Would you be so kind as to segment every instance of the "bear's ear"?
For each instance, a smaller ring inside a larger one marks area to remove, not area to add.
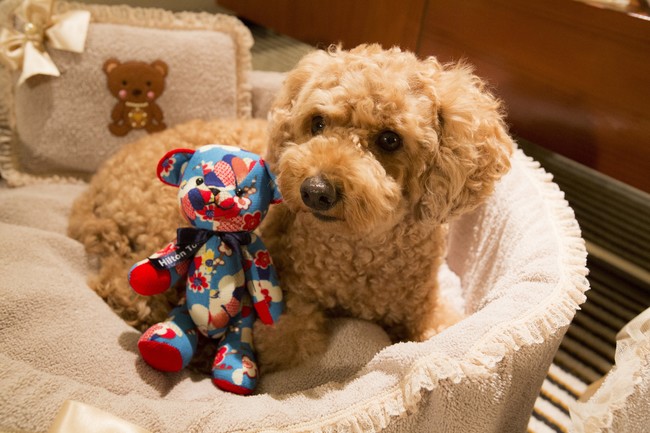
[[[262,159],[260,159],[259,162],[264,168],[268,175],[270,184],[269,186],[272,192],[272,198],[271,203],[275,204],[282,203],[283,199],[278,187],[277,182],[275,175],[271,172],[267,163]]]
[[[111,73],[115,68],[121,64],[122,63],[118,60],[114,58],[107,59],[103,66],[103,70],[107,75]]]
[[[179,186],[188,163],[195,151],[190,149],[178,149],[168,152],[160,161],[157,168],[158,178],[164,183],[171,186]]]
[[[168,66],[164,61],[160,60],[156,60],[150,64],[153,67],[160,72],[163,77],[167,77],[166,76],[168,72]]]

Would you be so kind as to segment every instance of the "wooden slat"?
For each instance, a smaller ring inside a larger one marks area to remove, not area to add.
[[[649,194],[623,184],[575,162],[546,150],[541,147],[527,141],[519,140],[519,145],[525,153],[539,161],[546,170],[553,174],[553,179],[566,194],[566,199],[574,210],[585,239],[597,245],[642,269],[650,270],[650,198]]]
[[[639,313],[650,307],[650,283],[637,279],[632,275],[628,274],[600,258],[592,255],[588,257],[588,262],[587,266],[590,270],[589,280],[594,284],[598,284],[602,286],[605,291],[615,294],[619,297],[627,298],[634,306],[627,304],[630,309]]]
[[[554,360],[554,364],[565,370],[575,377],[579,381],[590,384],[602,377],[602,373],[595,371],[590,367],[585,365],[579,360],[574,357],[569,353],[565,352],[562,348],[557,353]]]
[[[632,320],[638,314],[629,309],[624,305],[609,297],[595,290],[589,290],[587,293],[587,300],[605,309],[618,317],[626,323]]]
[[[580,344],[589,347],[600,356],[606,359],[610,364],[614,364],[615,351],[615,347],[612,342],[607,342],[599,338],[590,332],[589,330],[582,327],[576,323],[574,323],[568,328],[567,335]]]

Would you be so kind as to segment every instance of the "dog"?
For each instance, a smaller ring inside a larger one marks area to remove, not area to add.
[[[288,75],[269,116],[268,134],[265,152],[265,161],[276,175],[284,202],[269,212],[261,233],[277,268],[285,296],[286,310],[274,327],[254,326],[255,344],[262,372],[292,367],[323,352],[327,346],[327,319],[333,315],[361,318],[381,325],[394,341],[423,341],[463,317],[439,297],[436,277],[445,255],[448,221],[481,205],[492,192],[495,184],[509,169],[514,143],[507,130],[502,105],[465,63],[443,64],[433,57],[422,59],[398,48],[384,49],[378,45],[362,45],[348,51],[337,47],[307,54]],[[103,250],[98,244],[111,238],[92,227],[99,211],[105,224],[112,226],[117,218],[121,239],[108,255],[118,262],[148,250],[152,239],[179,223],[172,215],[173,197],[168,200],[150,180],[134,179],[134,173],[141,174],[140,156],[145,145],[122,150],[108,165],[106,172],[99,172],[84,200],[90,201],[73,212],[71,226],[75,238],[84,240],[88,250]],[[115,278],[119,265],[109,271],[101,268],[95,286],[113,307],[128,313],[131,323],[142,325],[175,299],[165,299],[147,303],[123,292]],[[149,226],[138,225],[138,221],[151,221],[152,211],[143,209],[148,198],[164,209]],[[118,185],[104,196],[96,191],[109,172]],[[176,135],[199,124],[174,129]],[[139,194],[137,201],[118,198]],[[157,158],[164,153],[161,145],[157,144]],[[165,131],[150,141],[162,140]],[[110,284],[101,278],[108,272]]]
[[[509,168],[509,158],[514,146],[506,127],[500,102],[486,90],[485,84],[464,64],[442,65],[433,57],[421,61],[413,54],[396,48],[385,50],[377,45],[366,45],[347,51],[336,48],[307,55],[288,76],[272,111],[266,160],[276,175],[285,203],[271,216],[263,232],[286,292],[287,311],[274,328],[256,327],[255,334],[260,363],[271,370],[294,365],[323,351],[327,345],[326,322],[329,314],[350,316],[379,323],[395,341],[425,339],[461,318],[438,297],[436,274],[444,258],[447,221],[482,204],[492,191],[495,183]]]

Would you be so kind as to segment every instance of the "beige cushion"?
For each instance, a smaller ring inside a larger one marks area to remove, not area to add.
[[[261,118],[266,119],[277,94],[283,83],[287,74],[271,71],[251,71],[249,76],[252,84],[252,89],[253,107],[252,114],[254,118]]]
[[[86,5],[56,2],[58,13],[72,8],[90,10],[92,17],[84,52],[80,54],[48,48],[48,52],[61,73],[60,77],[36,76],[19,86],[14,85],[20,72],[9,73],[8,68],[2,68],[0,82],[5,119],[0,119],[1,134],[0,173],[12,186],[28,183],[35,179],[24,174],[50,177],[56,175],[85,178],[121,146],[148,133],[143,129],[134,129],[122,137],[113,136],[108,129],[112,110],[118,101],[108,90],[106,75],[102,68],[106,59],[115,58],[123,62],[135,60],[149,63],[160,58],[168,65],[165,90],[156,101],[163,111],[164,121],[168,127],[194,119],[209,119],[229,117],[250,117],[252,109],[249,83],[251,35],[244,25],[234,17],[216,14],[174,13],[156,9],[140,9],[123,6]],[[10,1],[0,7],[0,23],[6,25],[17,2]]]

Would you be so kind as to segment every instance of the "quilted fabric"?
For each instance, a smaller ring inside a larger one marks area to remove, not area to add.
[[[283,310],[282,292],[269,253],[260,238],[252,232],[259,226],[270,205],[281,200],[273,177],[260,157],[237,148],[220,145],[208,145],[195,150],[173,150],[159,162],[158,175],[163,182],[179,188],[178,200],[183,215],[192,227],[178,229],[177,239],[150,257],[135,264],[129,275],[130,285],[140,294],[153,295],[175,287],[183,278],[186,285],[186,295],[181,304],[173,310],[166,322],[155,324],[144,333],[138,344],[141,355],[152,367],[165,371],[178,371],[188,365],[196,350],[198,333],[217,342],[218,352],[212,367],[212,381],[222,389],[241,394],[249,394],[256,388],[258,374],[253,347],[252,328],[256,318],[269,325],[276,322]]]

